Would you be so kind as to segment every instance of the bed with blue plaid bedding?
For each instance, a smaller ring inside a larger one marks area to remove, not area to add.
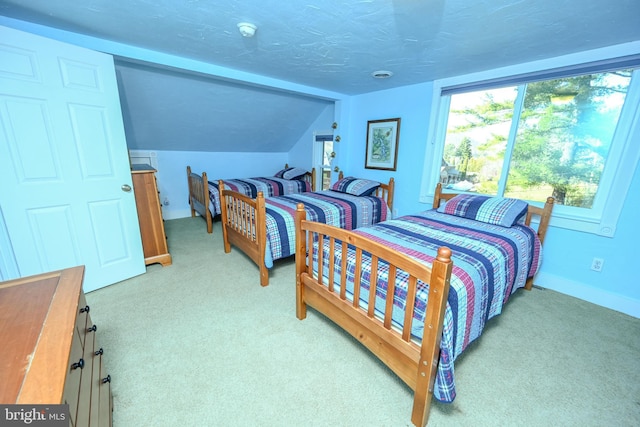
[[[439,363],[434,391],[435,398],[442,402],[452,402],[456,395],[454,377],[454,361],[470,343],[480,336],[488,319],[501,313],[503,306],[517,289],[524,286],[528,278],[533,276],[539,268],[541,257],[541,245],[535,231],[527,226],[518,224],[510,227],[489,224],[429,210],[418,214],[403,217],[356,230],[355,233],[360,234],[430,266],[436,256],[438,247],[447,246],[452,250],[453,269],[450,282],[450,289],[445,312]],[[420,343],[423,333],[429,286],[419,280],[412,325],[412,338]],[[396,327],[402,327],[407,287],[407,273],[397,271],[392,322]],[[379,266],[376,293],[376,313],[384,313],[389,266],[381,261]],[[371,259],[363,252],[360,305],[366,308],[368,301]],[[353,302],[352,292],[354,276],[355,254],[352,247],[347,256],[347,297]],[[336,245],[335,276],[339,280],[342,254],[339,245]],[[327,238],[323,251],[327,258],[329,249]],[[327,280],[329,266],[325,265],[323,275]],[[317,250],[312,264],[317,268]],[[335,291],[339,290],[338,282]]]
[[[270,197],[307,192],[311,191],[311,183],[301,179],[287,179],[272,177],[256,177],[252,178],[224,180],[225,188],[256,199],[258,192],[263,192],[265,197]],[[208,181],[210,203],[209,208],[213,216],[221,214],[220,201],[220,196],[218,183]]]
[[[266,233],[265,266],[270,269],[273,265],[273,261],[293,255],[295,251],[295,228],[294,215],[298,203],[304,203],[307,220],[319,222],[350,230],[387,220],[391,214],[385,199],[375,196],[355,196],[350,194],[329,190],[316,192],[309,192],[265,199],[266,213]]]

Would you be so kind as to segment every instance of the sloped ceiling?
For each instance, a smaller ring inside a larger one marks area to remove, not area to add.
[[[176,151],[253,152],[286,152],[302,137],[309,126],[332,102],[316,98],[270,89],[217,80],[195,74],[156,68],[117,60],[116,66],[125,126],[129,147],[133,149],[158,149]]]
[[[26,27],[12,20],[36,25],[26,29],[70,41],[78,34],[80,44],[120,56],[117,64],[128,136],[135,148],[228,151],[287,151],[326,106],[342,96],[359,94],[640,40],[640,0],[358,0],[245,0],[88,0],[0,0],[0,14],[10,19],[0,24]],[[135,52],[156,52],[167,56],[159,69]],[[258,26],[254,38],[241,37],[236,24],[247,21]],[[215,67],[204,73],[182,72],[186,60]],[[377,70],[392,71],[391,79],[375,79],[370,75]],[[57,29],[59,33],[41,30],[37,25]]]

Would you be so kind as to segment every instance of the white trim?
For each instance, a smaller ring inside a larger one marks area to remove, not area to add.
[[[635,300],[621,295],[615,294],[574,281],[570,280],[554,275],[545,273],[540,271],[535,278],[535,285],[543,288],[552,290],[607,308],[632,316],[636,318],[640,318],[640,300]]]
[[[158,171],[158,165],[157,154],[155,151],[137,150],[129,150],[129,156],[131,164],[145,164],[149,165]]]

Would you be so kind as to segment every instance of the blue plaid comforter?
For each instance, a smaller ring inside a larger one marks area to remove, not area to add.
[[[225,188],[253,198],[257,197],[258,192],[263,192],[265,198],[270,197],[311,191],[311,185],[309,182],[297,179],[287,179],[272,177],[256,177],[254,178],[224,180]],[[213,217],[221,213],[219,187],[217,182],[208,181],[210,203],[209,208]]]
[[[440,246],[448,246],[452,251],[453,268],[445,313],[439,365],[433,397],[442,402],[452,402],[456,396],[454,377],[454,361],[472,341],[480,336],[488,319],[501,313],[503,306],[514,291],[525,285],[527,278],[533,277],[539,267],[541,259],[541,247],[535,231],[525,225],[517,225],[507,228],[428,210],[419,214],[406,216],[354,231],[424,263],[431,265]],[[429,286],[419,281],[412,326],[412,335],[418,342],[422,337]],[[407,285],[406,273],[399,271],[397,276],[392,319],[396,327],[403,324]],[[376,311],[383,314],[388,278],[388,264],[381,262],[378,272]],[[370,258],[363,253],[361,306],[367,306],[371,263]],[[347,269],[348,286],[353,287],[355,256],[354,251],[349,251]],[[342,254],[337,250],[335,273],[338,279]],[[325,241],[325,257],[328,253],[328,241]],[[325,266],[324,277],[328,278],[328,266]],[[314,264],[317,270],[317,257],[313,257]]]
[[[390,212],[385,200],[375,196],[356,196],[345,193],[329,190],[317,192],[310,192],[270,198],[265,200],[266,210],[266,237],[265,266],[270,269],[273,265],[273,261],[293,255],[295,251],[295,228],[294,215],[298,203],[304,203],[307,220],[319,222],[350,230],[384,221],[390,217]]]

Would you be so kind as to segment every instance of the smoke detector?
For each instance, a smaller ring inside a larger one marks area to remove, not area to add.
[[[238,28],[240,32],[243,37],[253,37],[257,28],[257,26],[253,24],[244,22],[242,22],[237,24]]]
[[[379,79],[383,79],[391,77],[393,74],[393,72],[384,70],[377,70],[379,71],[374,71],[372,74],[371,73],[372,77]]]

